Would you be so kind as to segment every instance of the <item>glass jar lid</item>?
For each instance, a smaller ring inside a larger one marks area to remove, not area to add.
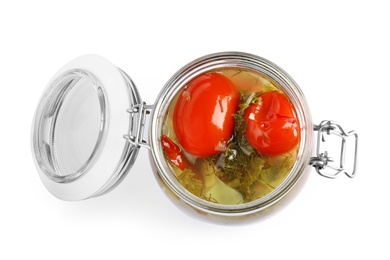
[[[116,186],[128,172],[135,160],[140,146],[130,142],[124,137],[133,131],[138,131],[137,114],[128,114],[127,109],[141,103],[141,98],[133,82],[124,72],[102,57],[94,55],[84,55],[70,62],[58,71],[49,82],[41,98],[35,114],[32,132],[32,144],[33,156],[41,179],[48,190],[56,197],[66,200],[80,200],[101,195]]]

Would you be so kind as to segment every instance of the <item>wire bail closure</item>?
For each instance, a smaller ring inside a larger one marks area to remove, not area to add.
[[[153,105],[148,105],[147,106],[145,102],[135,105],[127,110],[127,111],[130,115],[130,122],[129,133],[122,136],[126,139],[133,145],[137,148],[144,147],[150,149],[150,146],[148,142],[143,139],[146,122],[146,116],[150,114],[150,112],[153,108]]]
[[[354,130],[346,133],[340,125],[333,121],[325,120],[320,123],[320,125],[314,125],[314,131],[318,131],[317,139],[316,156],[310,158],[309,164],[313,166],[316,170],[318,174],[325,177],[334,179],[338,177],[341,172],[344,172],[347,176],[351,178],[355,177],[357,165],[358,134]],[[325,135],[332,135],[341,138],[340,157],[338,163],[334,163],[334,159],[331,157],[329,157],[329,152],[326,150],[322,152],[320,148],[324,145],[325,139]],[[352,169],[346,169],[345,167],[347,141],[352,135],[354,138],[354,146],[352,160]]]

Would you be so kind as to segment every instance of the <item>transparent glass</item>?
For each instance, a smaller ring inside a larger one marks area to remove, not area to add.
[[[301,178],[312,154],[313,128],[310,112],[304,97],[298,86],[286,72],[269,61],[251,54],[235,52],[227,52],[213,54],[200,58],[186,65],[170,78],[159,94],[152,110],[152,106],[139,106],[142,102],[138,92],[130,78],[122,71],[101,57],[94,55],[87,55],[77,58],[63,67],[49,83],[40,101],[35,115],[32,134],[32,143],[33,153],[38,172],[47,189],[56,197],[66,200],[80,200],[103,195],[116,187],[129,171],[135,160],[141,145],[150,149],[152,162],[159,183],[164,191],[166,191],[178,206],[183,205],[193,211],[215,216],[241,216],[259,212],[277,202],[288,194]],[[257,72],[276,84],[294,106],[299,124],[300,136],[296,160],[291,170],[282,182],[273,191],[258,199],[239,204],[219,204],[208,201],[194,195],[181,185],[164,157],[164,153],[161,143],[161,135],[168,109],[175,97],[192,79],[206,72],[223,70],[227,68]],[[144,118],[150,110],[149,143],[143,141]],[[141,140],[141,143],[133,140]]]
[[[104,95],[99,82],[92,74],[84,70],[75,69],[64,73],[54,80],[44,95],[37,113],[40,117],[36,120],[34,142],[34,151],[38,162],[41,168],[48,177],[56,182],[71,182],[82,176],[94,163],[99,152],[99,148],[104,136],[104,132],[106,119],[106,107]]]
[[[269,61],[257,56],[251,54],[235,52],[228,52],[209,55],[198,59],[186,65],[173,76],[166,84],[157,99],[151,120],[150,139],[150,143],[152,155],[156,168],[157,176],[175,196],[177,198],[185,204],[198,211],[215,215],[230,216],[239,216],[251,214],[257,212],[270,206],[281,199],[293,188],[300,178],[304,170],[307,166],[311,155],[313,127],[308,106],[302,93],[298,86],[289,75],[280,68]],[[180,184],[164,157],[164,152],[160,142],[161,134],[163,131],[165,120],[164,120],[170,104],[181,90],[185,87],[188,82],[200,75],[210,71],[217,71],[226,68],[253,71],[265,76],[275,83],[289,99],[295,108],[300,126],[300,138],[297,159],[290,172],[282,183],[270,193],[256,200],[240,204],[227,205],[214,203],[200,198],[192,194]]]

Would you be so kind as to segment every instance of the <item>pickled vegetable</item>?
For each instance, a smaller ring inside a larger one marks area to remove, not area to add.
[[[246,136],[248,141],[256,150],[258,152],[264,155],[279,155],[288,151],[298,143],[298,137],[299,127],[294,110],[286,96],[278,92],[267,92],[259,95],[259,101],[254,104],[252,104],[245,110]]]
[[[277,85],[267,78],[259,73],[247,70],[227,69],[212,71],[201,75],[189,82],[172,101],[166,114],[162,132],[161,143],[168,163],[181,185],[194,195],[211,202],[223,204],[237,204],[249,202],[260,198],[268,194],[280,185],[289,173],[296,162],[300,136],[299,124],[294,107],[288,98]]]
[[[185,89],[180,94],[177,101],[174,112],[173,117],[174,130],[180,144],[187,152],[200,157],[205,157],[214,155],[224,150],[233,133],[234,123],[233,113],[235,113],[239,98],[239,94],[231,81],[223,75],[216,73],[208,73],[199,76],[189,83]]]

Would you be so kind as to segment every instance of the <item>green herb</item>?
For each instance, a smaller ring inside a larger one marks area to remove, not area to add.
[[[256,152],[254,148],[249,143],[246,137],[245,131],[247,126],[244,118],[245,110],[252,104],[256,104],[261,102],[261,93],[254,93],[247,95],[241,93],[238,112],[234,115],[235,123],[234,136],[227,146],[225,153],[221,154],[219,158],[215,160],[221,171],[214,172],[217,177],[229,186],[240,192],[243,196],[244,202],[252,201],[266,195],[276,188],[285,178],[290,171],[296,159],[296,152],[284,156],[272,157],[266,157]],[[218,161],[222,161],[221,165],[218,165]]]
[[[247,95],[241,92],[240,97],[239,108],[236,114],[234,115],[235,121],[234,137],[229,143],[224,154],[221,155],[223,162],[222,169],[216,173],[217,177],[219,178],[228,185],[241,193],[246,202],[251,197],[253,192],[251,188],[254,183],[260,178],[260,174],[265,162],[261,155],[258,154],[248,142],[245,134],[246,126],[244,117],[245,111],[251,104],[260,102],[259,93],[254,93]]]
[[[196,174],[189,168],[187,168],[182,171],[177,177],[178,180],[180,184],[190,192],[195,195],[199,197],[201,196],[203,187],[202,181],[196,178]]]
[[[238,69],[234,70],[237,71],[230,77],[233,77],[243,72],[242,70]]]

